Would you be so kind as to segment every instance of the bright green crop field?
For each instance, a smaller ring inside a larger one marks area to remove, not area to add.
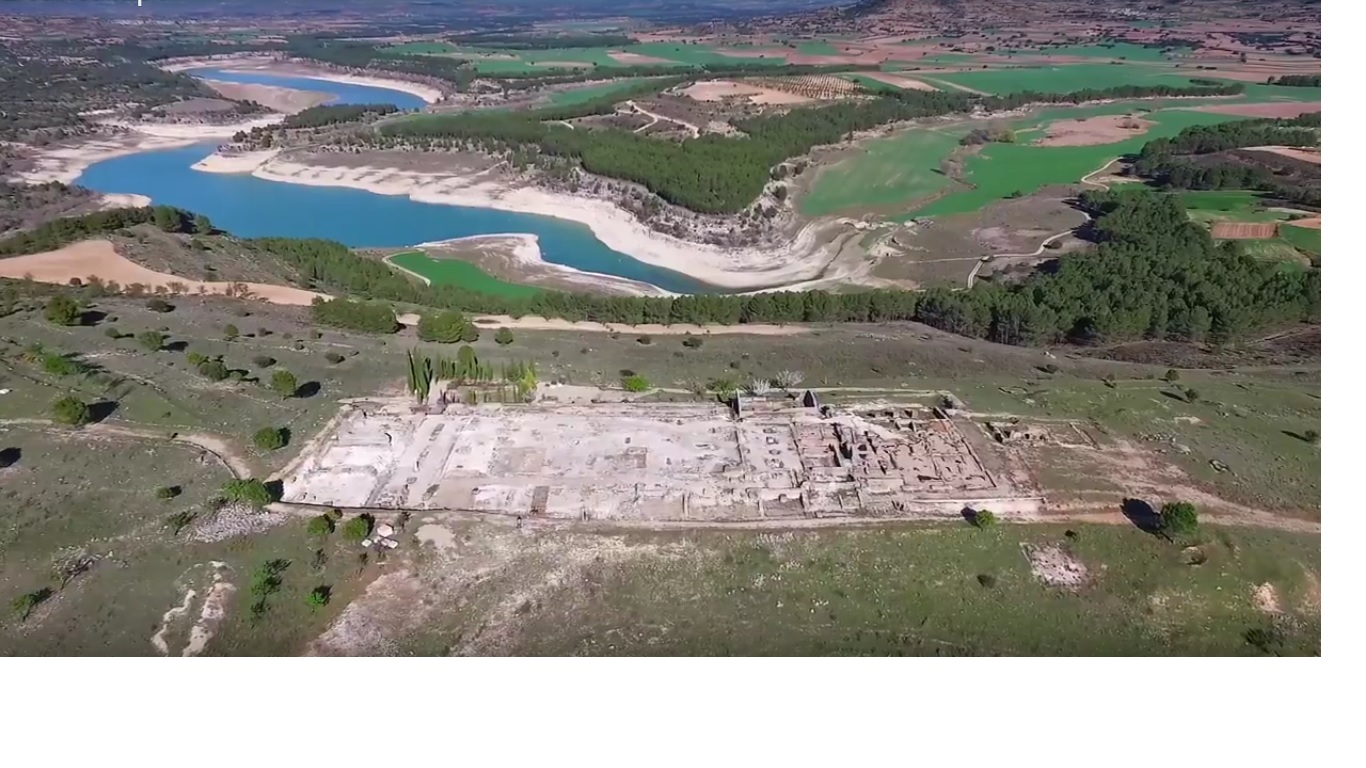
[[[475,265],[456,259],[435,259],[419,251],[411,251],[393,255],[389,260],[396,265],[428,279],[434,285],[455,285],[470,291],[511,298],[530,296],[541,292],[539,288],[507,282],[493,277]]]
[[[861,154],[820,171],[811,191],[800,200],[800,208],[803,214],[814,216],[828,215],[850,207],[890,205],[910,202],[954,186],[955,182],[940,171],[940,162],[958,146],[959,134],[921,129],[868,143]]]
[[[914,212],[914,216],[930,216],[972,212],[1019,192],[1026,195],[1045,185],[1075,183],[1110,160],[1136,152],[1151,139],[1172,136],[1188,126],[1219,123],[1239,119],[1233,116],[1182,110],[1168,110],[1146,114],[1144,118],[1157,123],[1146,132],[1123,141],[1104,145],[1066,147],[1044,147],[1021,144],[994,143],[984,146],[980,153],[966,159],[965,178],[976,188],[947,195]],[[1135,108],[1132,102],[1080,110],[1045,110],[1035,117],[1012,125],[1016,130],[1041,125],[1062,115],[1075,116],[1124,113]]]

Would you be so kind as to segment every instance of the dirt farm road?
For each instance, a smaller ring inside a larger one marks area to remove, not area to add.
[[[995,254],[981,258],[968,275],[966,282],[966,286],[968,290],[972,289],[982,266],[998,260],[1021,258],[1033,258],[1041,255],[1049,244],[1073,232],[1078,228],[1074,227],[1050,236],[1043,240],[1039,246],[1033,252],[1025,254]],[[1095,187],[1101,189],[1109,189],[1106,185],[1091,180],[1092,177],[1104,171],[1119,158],[1112,158],[1105,161],[1100,167],[1084,176],[1079,180],[1079,184]],[[1086,219],[1081,226],[1093,219],[1089,213],[1082,212]]]

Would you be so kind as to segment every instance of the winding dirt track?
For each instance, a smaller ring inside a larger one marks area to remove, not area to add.
[[[967,290],[971,290],[982,266],[992,261],[1017,258],[1033,258],[1041,255],[1049,244],[1075,231],[1078,227],[1073,227],[1045,238],[1037,248],[1031,253],[1008,254],[996,254],[986,257],[982,257],[969,273],[966,283]],[[1106,185],[1091,180],[1092,177],[1102,172],[1119,158],[1113,158],[1104,162],[1100,167],[1084,176],[1079,180],[1080,184],[1108,190]],[[1091,214],[1081,211],[1087,220],[1081,226],[1092,220]]]

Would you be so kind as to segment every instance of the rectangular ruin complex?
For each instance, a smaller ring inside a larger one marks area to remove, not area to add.
[[[426,412],[403,400],[347,403],[331,431],[321,436],[284,477],[284,501],[341,507],[463,511],[580,520],[723,521],[852,516],[910,517],[959,515],[965,507],[1033,511],[1039,500],[1021,495],[987,470],[952,418],[917,404],[843,409],[823,406],[809,393],[802,399],[743,399],[733,407],[703,403],[636,403],[449,406],[439,413]]]

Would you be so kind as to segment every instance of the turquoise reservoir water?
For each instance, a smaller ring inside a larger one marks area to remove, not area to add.
[[[586,226],[554,218],[477,208],[420,203],[404,197],[379,195],[359,190],[305,186],[265,180],[248,175],[211,174],[192,170],[190,166],[215,150],[216,141],[177,149],[141,153],[92,164],[75,183],[98,191],[142,194],[159,204],[167,204],[207,215],[219,227],[243,237],[276,236],[329,238],[353,247],[401,247],[429,241],[484,234],[525,233],[537,235],[545,261],[578,269],[637,280],[682,293],[715,292],[715,288],[674,272],[649,265],[606,247]],[[422,103],[416,97],[393,90],[263,74],[197,70],[193,74],[202,77],[336,93],[335,103],[395,103],[407,109]]]

